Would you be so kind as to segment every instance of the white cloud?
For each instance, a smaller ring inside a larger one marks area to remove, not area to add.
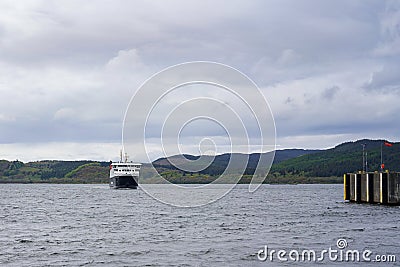
[[[4,122],[10,122],[15,121],[15,117],[14,116],[2,114],[0,112],[0,123],[1,121]]]
[[[128,50],[121,50],[119,51],[117,56],[108,61],[106,65],[106,69],[112,71],[128,72],[135,71],[142,71],[142,70],[145,66],[141,61],[141,60],[136,49],[132,49]]]
[[[387,92],[391,93],[392,92],[400,92],[400,65],[398,62],[394,63],[387,62],[383,67],[378,70],[371,73],[370,78],[364,87],[368,90],[378,90]]]
[[[59,111],[58,109],[54,115],[54,119],[57,120],[72,119],[77,118],[79,117],[77,113],[74,109],[70,108],[60,108]]]
[[[286,49],[284,50],[283,50],[280,56],[277,61],[278,64],[281,65],[285,66],[297,63],[298,62],[301,60],[301,55],[300,55],[292,49]]]

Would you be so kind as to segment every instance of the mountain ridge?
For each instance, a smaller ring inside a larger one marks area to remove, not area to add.
[[[400,171],[400,142],[392,142],[391,148],[384,145],[385,140],[377,140],[364,139],[360,140],[344,142],[332,148],[321,150],[293,149],[276,150],[275,158],[268,177],[273,177],[272,181],[267,178],[267,182],[291,182],[295,180],[299,182],[327,182],[329,177],[341,177],[344,173],[362,170],[362,148],[364,144],[368,164],[367,168],[371,171],[379,170],[381,159],[381,148],[383,152],[383,161],[387,170]],[[24,163],[17,160],[15,161],[0,160],[0,183],[108,183],[108,168],[109,162],[87,161],[66,161],[48,160]],[[226,167],[232,155],[226,153],[221,155],[217,155],[211,165],[204,169],[194,172],[187,172],[179,170],[167,161],[176,157],[184,157],[192,161],[198,160],[200,156],[186,155],[177,155],[167,158],[160,158],[151,163],[143,164],[141,176],[143,182],[150,181],[157,174],[151,169],[152,164],[159,173],[176,182],[203,183],[208,182],[222,173]],[[244,175],[248,180],[258,163],[259,153],[247,154],[236,153],[235,157],[239,159],[249,159]],[[317,181],[314,177],[321,177]],[[333,181],[339,182],[338,178]]]

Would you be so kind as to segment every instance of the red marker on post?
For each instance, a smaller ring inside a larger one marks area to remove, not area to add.
[[[383,146],[384,144],[384,146],[388,147],[392,147],[393,145],[393,144],[387,141],[383,141],[383,144],[382,146],[382,142],[381,145],[381,171],[383,171],[385,166],[383,162]]]
[[[390,143],[386,141],[385,140],[384,145],[388,147],[392,147],[394,145]]]

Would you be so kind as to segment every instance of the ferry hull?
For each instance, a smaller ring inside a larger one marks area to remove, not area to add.
[[[115,176],[111,178],[110,179],[110,187],[115,189],[124,188],[137,189],[138,184],[137,179],[136,177],[132,176]]]

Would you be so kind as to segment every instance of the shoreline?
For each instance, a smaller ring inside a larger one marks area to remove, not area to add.
[[[78,184],[82,185],[87,184],[95,184],[108,185],[108,183],[92,183],[72,182],[68,183],[64,182],[37,182],[17,181],[0,181],[0,185],[5,184]],[[320,181],[316,182],[297,182],[281,183],[277,182],[273,183],[263,183],[261,184],[272,185],[291,185],[310,184],[321,184],[319,185],[328,184],[326,185],[335,184],[341,184],[344,182],[323,182]],[[191,184],[210,184],[208,183],[173,183],[176,184],[180,185]],[[251,183],[215,183],[218,184],[241,184],[248,185]],[[158,185],[167,184],[165,183],[140,183],[143,184],[151,184]]]

